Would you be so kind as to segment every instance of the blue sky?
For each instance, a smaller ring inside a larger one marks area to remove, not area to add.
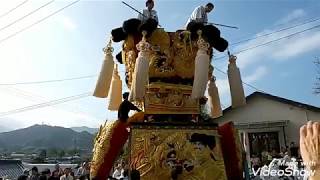
[[[20,34],[0,44],[0,84],[5,83],[59,79],[98,74],[103,60],[103,54],[102,49],[110,36],[111,29],[121,26],[122,22],[129,18],[138,16],[137,14],[126,7],[118,0],[93,1],[81,1]],[[316,73],[315,67],[313,63],[315,57],[320,55],[320,33],[319,28],[293,37],[239,54],[237,62],[242,74],[243,80],[271,94],[313,105],[320,106],[320,97],[312,94]],[[311,18],[318,17],[317,11],[320,7],[320,1],[284,0],[280,1],[226,0],[224,1],[212,1],[215,5],[214,11],[209,14],[209,21],[224,24],[238,26],[239,30],[220,28],[222,34],[230,43],[262,34],[303,22]],[[96,127],[107,119],[116,119],[116,113],[107,111],[107,100],[90,97],[85,98],[54,106],[0,117],[0,126],[11,128],[19,128],[41,123],[70,127],[86,125],[92,127]],[[0,113],[6,111],[65,97],[93,91],[97,78],[89,78],[80,80],[46,84],[7,86],[0,86]],[[168,31],[174,31],[183,27],[189,15],[196,6],[205,4],[209,1],[189,0],[185,1],[179,0],[156,0],[155,6],[159,16],[160,24]],[[71,2],[59,0],[54,2],[42,10],[4,30],[0,31],[0,40]],[[230,51],[234,52],[294,33],[320,24],[320,20],[299,27],[230,47]],[[49,1],[41,0],[31,0],[5,17],[0,18],[0,28]],[[215,72],[223,106],[230,106],[230,95],[226,75]],[[22,0],[10,1],[0,1],[0,14],[22,2]],[[215,66],[226,71],[228,62],[226,58],[212,62]],[[139,9],[144,8],[145,1],[126,1]],[[254,89],[244,86],[246,95],[252,93]],[[220,57],[226,54],[217,52],[214,57]],[[113,44],[117,52],[121,44]],[[123,65],[120,70],[123,76]]]

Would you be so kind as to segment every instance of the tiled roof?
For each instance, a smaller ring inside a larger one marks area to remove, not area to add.
[[[257,97],[262,97],[276,101],[284,103],[301,108],[303,108],[312,111],[316,112],[320,112],[320,108],[318,107],[313,106],[308,104],[306,104],[299,102],[287,99],[280,97],[265,93],[261,92],[255,92],[246,97],[246,100],[249,101],[254,98]],[[227,113],[228,111],[232,110],[232,106],[229,107],[223,110],[223,113]]]
[[[20,160],[0,160],[0,177],[6,177],[10,179],[17,179],[21,174],[22,176],[24,168]]]

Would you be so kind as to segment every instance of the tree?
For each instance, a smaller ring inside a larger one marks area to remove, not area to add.
[[[55,148],[49,148],[47,154],[48,157],[57,157],[58,153],[58,150]]]
[[[58,150],[58,157],[61,158],[64,156],[65,156],[65,151],[64,150],[60,150],[59,152]]]
[[[320,57],[317,57],[315,62],[314,62],[316,66],[317,74],[318,74],[316,78],[316,81],[314,91],[315,94],[320,94]]]
[[[39,158],[45,160],[47,156],[47,153],[45,149],[42,149],[41,151],[40,149]]]

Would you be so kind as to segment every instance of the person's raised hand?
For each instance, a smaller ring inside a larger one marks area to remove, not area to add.
[[[300,128],[300,150],[302,158],[304,163],[308,168],[310,170],[316,170],[320,171],[320,123],[318,122],[313,122],[309,121],[308,123]]]

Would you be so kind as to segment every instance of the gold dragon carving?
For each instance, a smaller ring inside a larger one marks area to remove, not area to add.
[[[185,169],[188,166],[193,166],[193,169],[189,171],[185,170],[180,174],[178,179],[189,180],[222,180],[226,179],[223,160],[218,137],[214,130],[201,130],[161,129],[154,129],[150,130],[142,129],[133,129],[131,136],[132,147],[131,148],[131,168],[136,169],[140,171],[142,180],[150,180],[152,179],[171,180],[171,170],[172,166],[171,161],[172,157],[167,155],[174,150],[175,154],[174,159],[182,162]],[[190,137],[194,132],[217,136],[215,137],[217,144],[214,149],[206,148],[199,150],[196,148],[197,144],[191,143],[189,142]],[[212,159],[211,155],[215,156],[215,160]]]

